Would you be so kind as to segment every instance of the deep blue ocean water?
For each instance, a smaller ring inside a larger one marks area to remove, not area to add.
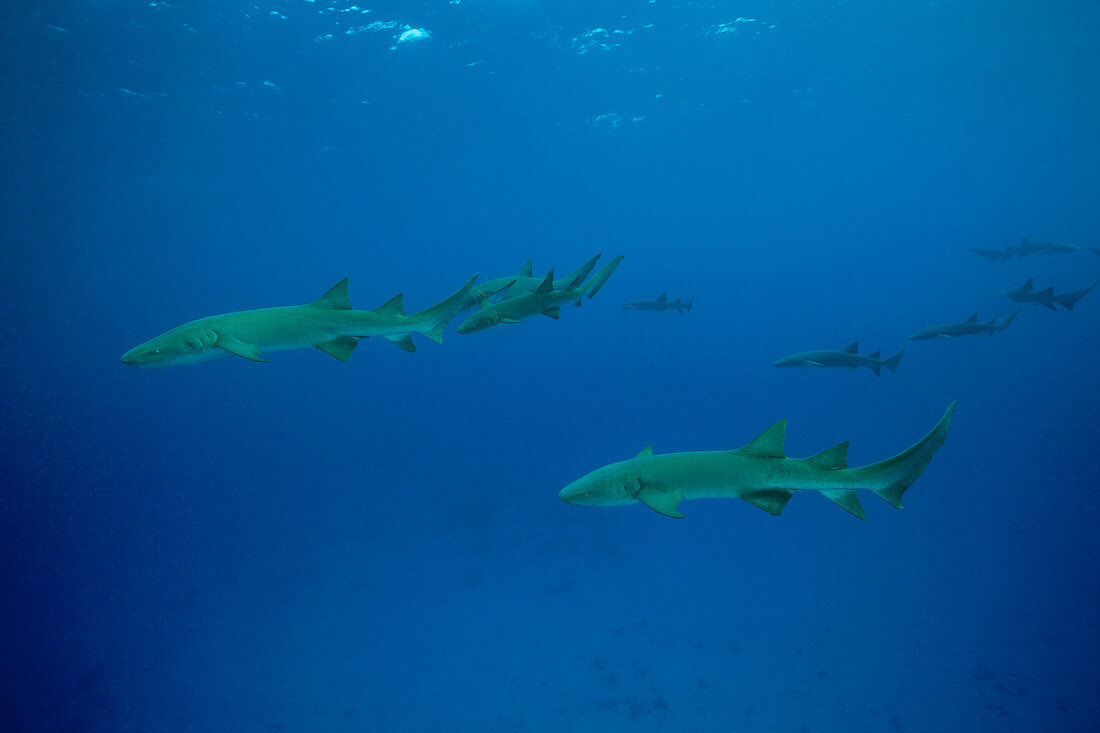
[[[1098,386],[1100,293],[1057,313],[1031,306],[997,337],[908,342],[919,327],[1014,310],[1000,291],[1028,280],[1068,292],[1100,279],[1100,99],[1100,5],[1083,0],[748,2],[477,0],[417,2],[135,2],[84,0],[5,5],[0,12],[2,475],[0,498],[0,728],[13,731],[1090,731],[1100,727]],[[206,314],[311,301],[346,276],[356,308],[373,308],[402,291],[410,312],[438,301],[471,276],[572,270],[597,252],[627,257],[604,289],[582,308],[433,344],[420,336],[415,355],[370,338],[343,364],[315,350],[276,353],[266,365],[233,357],[165,370],[136,370],[117,361],[122,352],[174,325]],[[685,520],[666,519],[642,507],[592,508],[563,505],[556,492],[573,479],[652,444],[657,452],[739,448],[779,418],[789,418],[787,453],[803,457],[850,439],[853,466],[886,458],[919,439],[954,398],[960,403],[948,440],[897,511],[870,495],[863,523],[818,496],[797,494],[778,519],[738,500],[684,502]],[[770,362],[796,350],[843,347],[858,338],[863,351],[908,349],[897,373],[773,369]],[[1021,237],[1077,243],[1083,251],[992,263],[965,250],[1016,245]],[[628,312],[620,305],[662,293],[697,297],[690,314]]]

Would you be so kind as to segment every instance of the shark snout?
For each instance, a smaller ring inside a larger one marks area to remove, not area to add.
[[[138,361],[134,354],[133,350],[129,350],[120,357],[120,361],[125,364],[131,365],[136,367],[138,365]]]

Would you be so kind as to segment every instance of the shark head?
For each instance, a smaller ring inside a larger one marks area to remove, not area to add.
[[[652,456],[652,447],[646,447],[635,458],[610,464],[593,471],[569,484],[559,492],[559,499],[567,504],[604,507],[629,505],[637,502],[641,485],[639,477],[642,466],[639,462],[650,460]]]
[[[784,357],[772,363],[772,366],[782,368],[790,368],[801,367],[806,365],[805,359],[796,354]]]
[[[470,316],[459,325],[456,330],[460,334],[467,334],[482,331],[497,325],[501,322],[501,317],[500,313],[491,308],[485,308]]]
[[[211,329],[197,325],[188,324],[168,331],[127,351],[121,358],[122,362],[136,367],[147,368],[166,366],[205,360],[217,355],[213,350],[217,340],[217,333]]]

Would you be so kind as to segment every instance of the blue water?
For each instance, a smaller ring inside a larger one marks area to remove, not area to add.
[[[936,322],[1005,316],[1015,307],[997,292],[1026,281],[1070,292],[1100,278],[1100,259],[1089,251],[991,264],[965,250],[1017,244],[1022,236],[1100,247],[1100,5],[1076,0],[677,3],[664,0],[393,2],[81,2],[0,9],[2,491],[0,495],[0,728],[13,731],[1086,731],[1100,727],[1098,390],[1100,294],[1058,314],[1030,306],[1002,335],[911,343],[906,336]],[[403,291],[409,311],[433,304],[474,274],[504,276],[533,258],[537,273],[570,271],[597,252],[627,257],[600,295],[579,309],[434,344],[418,336],[415,355],[371,338],[344,365],[314,349],[150,371],[120,365],[121,352],[176,324],[210,313],[310,301],[347,276],[355,306],[370,309]],[[641,506],[604,509],[563,505],[556,492],[578,476],[653,444],[657,452],[740,447],[779,418],[789,418],[787,453],[803,457],[850,439],[852,465],[883,459],[919,439],[955,398],[960,406],[946,443],[897,511],[870,495],[863,523],[817,495],[795,495],[779,519],[738,500],[684,502],[685,520],[666,519]],[[897,374],[770,367],[794,350],[842,347],[858,338],[863,353],[909,348]],[[668,292],[697,298],[690,314],[625,312],[620,304]]]

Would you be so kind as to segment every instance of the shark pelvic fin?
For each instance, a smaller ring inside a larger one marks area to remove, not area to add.
[[[224,349],[230,353],[252,361],[261,362],[269,361],[260,357],[260,349],[254,345],[245,343],[230,336],[224,336],[219,333],[215,346]]]
[[[374,309],[374,313],[385,316],[405,316],[403,301],[403,294],[398,294],[378,308]]]
[[[853,489],[830,489],[820,491],[821,494],[843,508],[851,514],[859,519],[866,520],[866,515],[858,499],[858,492]]]
[[[345,278],[329,289],[321,298],[310,304],[314,307],[337,310],[351,310],[352,308],[348,292],[348,278]]]
[[[785,419],[777,422],[744,447],[737,449],[742,453],[758,457],[779,458],[785,458],[784,446],[787,421]]]
[[[322,342],[316,345],[316,348],[326,353],[343,362],[347,362],[350,355],[359,343],[356,338],[348,336],[343,336],[331,340]]]
[[[392,343],[393,343],[403,350],[411,353],[417,350],[412,338],[412,334],[406,334],[402,335],[390,335],[383,337]]]
[[[846,441],[816,455],[802,460],[807,464],[817,468],[831,470],[847,468],[847,456],[850,442]]]
[[[745,501],[775,516],[779,516],[787,502],[793,494],[790,490],[784,489],[762,489],[743,494],[741,498]]]
[[[635,495],[642,503],[657,513],[673,518],[683,518],[686,516],[678,511],[677,507],[683,497],[679,490],[664,490],[652,487],[642,486]]]
[[[554,306],[543,311],[543,314],[547,316],[556,320],[560,318],[560,307]]]

